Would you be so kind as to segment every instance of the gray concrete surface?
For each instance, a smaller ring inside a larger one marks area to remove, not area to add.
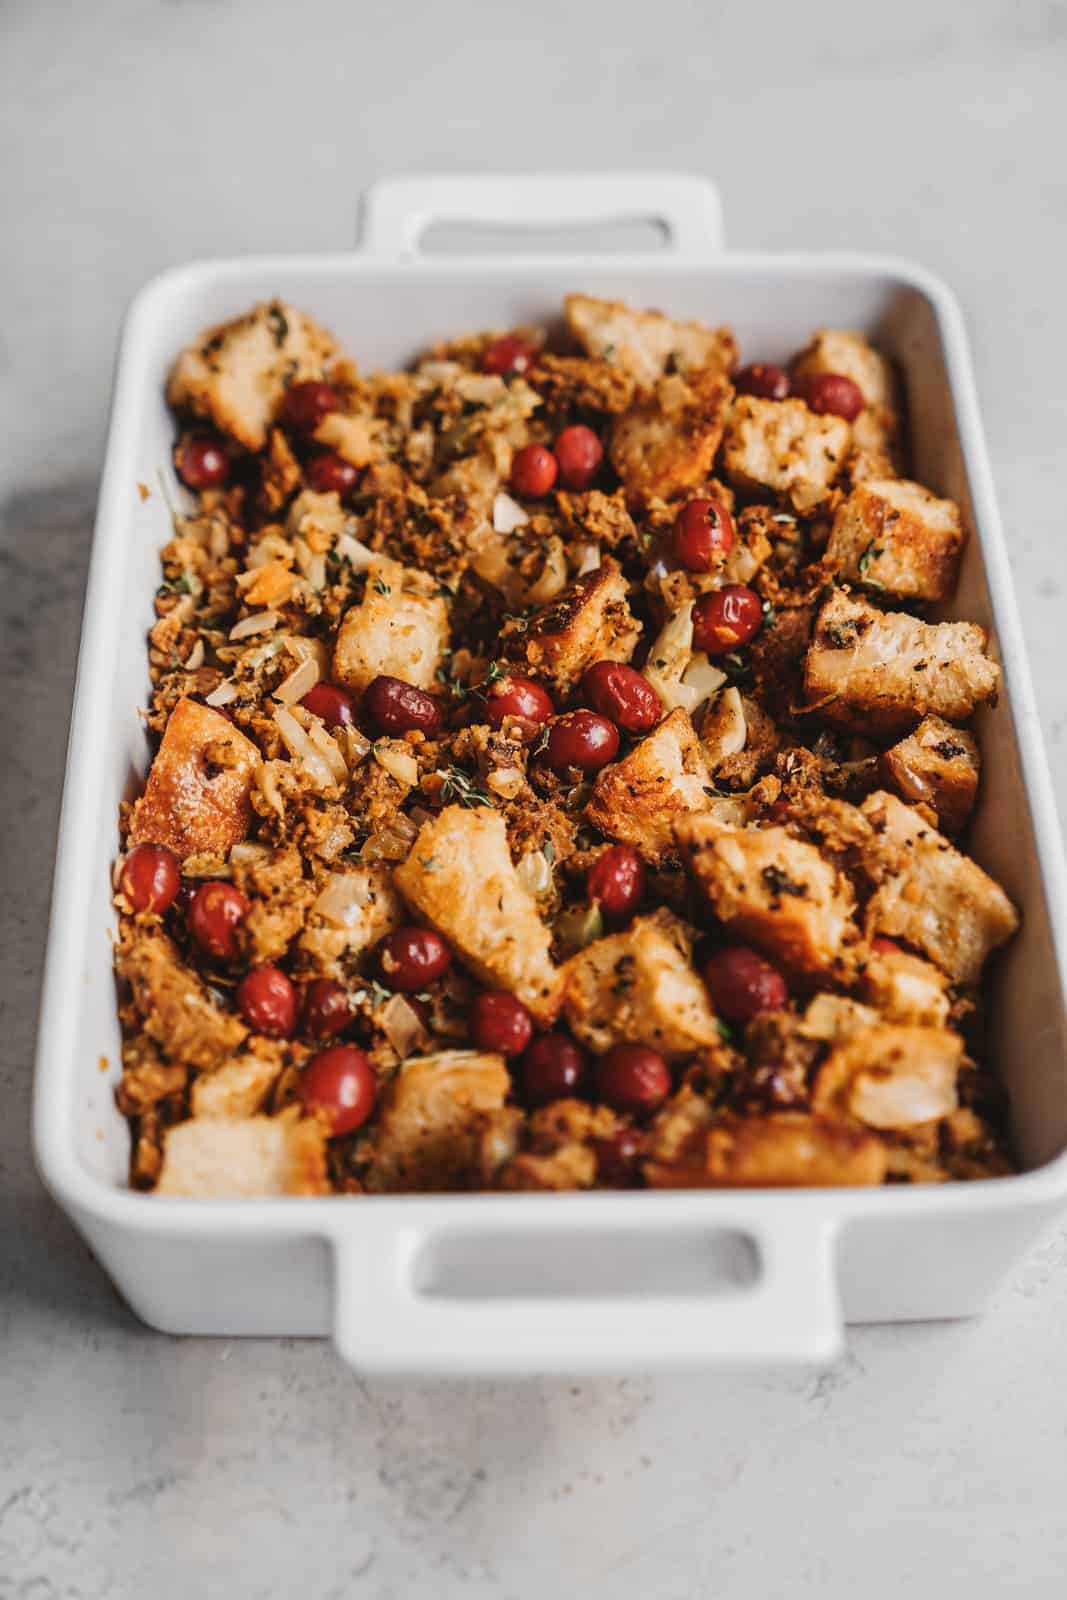
[[[36,1184],[28,1153],[29,1066],[81,596],[118,319],[128,294],[158,268],[197,254],[344,246],[353,236],[356,193],[374,176],[422,170],[684,168],[721,180],[731,240],[749,246],[863,246],[917,256],[957,285],[969,317],[992,453],[1056,777],[1067,778],[1062,622],[1067,571],[1060,489],[1064,427],[1067,6],[1051,3],[758,6],[749,4],[563,5],[185,3],[0,5],[0,514],[2,518],[3,980],[0,1026],[0,1600],[77,1600],[470,1596],[773,1597],[1062,1595],[1067,1564],[1067,1233],[1053,1233],[978,1324],[859,1330],[831,1373],[509,1385],[359,1384],[320,1343],[174,1341],[137,1326]]]

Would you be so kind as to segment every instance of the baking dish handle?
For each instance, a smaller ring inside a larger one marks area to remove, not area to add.
[[[724,248],[721,200],[716,185],[696,176],[614,173],[557,175],[428,175],[385,180],[371,186],[363,195],[360,240],[362,251],[394,261],[419,255],[421,238],[431,223],[446,222],[533,228],[653,221],[665,228],[667,252],[705,258]]]
[[[834,1222],[793,1202],[793,1214],[779,1212],[772,1221],[732,1208],[721,1224],[687,1232],[693,1257],[689,1293],[642,1292],[636,1279],[623,1293],[553,1292],[512,1296],[492,1288],[451,1294],[419,1283],[421,1263],[444,1241],[477,1252],[493,1240],[494,1227],[481,1222],[453,1233],[444,1226],[374,1225],[371,1217],[335,1239],[335,1343],[344,1360],[361,1373],[503,1376],[788,1363],[828,1363],[842,1350],[843,1328],[836,1278]],[[753,1250],[756,1266],[751,1282],[727,1287],[711,1281],[693,1293],[715,1237],[740,1235]],[[508,1251],[525,1236],[536,1251],[538,1226],[527,1229],[514,1209],[496,1236]],[[670,1251],[677,1242],[678,1226],[659,1223],[642,1231],[646,1249]],[[604,1241],[611,1240],[611,1227],[596,1230]],[[571,1219],[572,1237],[581,1234]]]

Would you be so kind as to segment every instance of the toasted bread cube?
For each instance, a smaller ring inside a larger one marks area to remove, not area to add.
[[[723,373],[708,369],[686,377],[673,373],[658,380],[653,390],[637,400],[613,425],[610,447],[611,460],[629,496],[646,499],[658,497],[668,500],[702,485],[710,475],[734,393]]]
[[[735,401],[725,431],[721,460],[729,482],[750,493],[770,492],[789,503],[800,513],[812,512],[825,503],[846,459],[851,437],[850,424],[838,416],[814,414],[800,399],[774,401],[743,395]]]
[[[193,1118],[243,1119],[252,1117],[261,1110],[283,1064],[279,1054],[265,1055],[246,1053],[226,1062],[215,1071],[196,1077],[190,1092],[190,1108]]]
[[[985,653],[987,637],[981,626],[965,622],[925,623],[905,613],[883,612],[861,600],[835,590],[819,612],[804,664],[804,687],[808,701],[823,719],[865,732],[893,733],[931,712],[953,721],[967,719],[979,705],[994,700],[999,686],[1000,668]]]
[[[693,878],[721,922],[797,973],[820,973],[831,967],[852,924],[854,897],[849,881],[808,842],[793,838],[783,826],[754,829],[731,827],[708,817],[693,817],[677,823],[676,835]]]
[[[329,874],[311,908],[306,925],[297,945],[301,963],[321,976],[340,980],[359,957],[402,923],[404,914],[402,902],[394,886],[392,870],[385,862],[371,862],[335,870]]]
[[[508,650],[562,695],[577,685],[587,667],[598,660],[628,661],[640,635],[640,627],[628,606],[626,581],[617,562],[607,557],[599,566],[578,579],[553,600],[536,612],[524,628],[504,633]]]
[[[188,410],[206,418],[250,452],[264,449],[268,428],[289,384],[319,377],[336,348],[332,338],[309,317],[278,300],[255,306],[252,312],[207,331],[178,357],[171,371],[167,389],[168,404],[179,410]]]
[[[960,555],[965,539],[959,508],[954,501],[939,499],[919,484],[904,479],[871,479],[856,486],[835,513],[825,560],[843,578],[899,597],[936,601],[947,599],[955,587]]]
[[[878,1024],[860,1030],[835,1047],[820,1067],[815,1080],[812,1102],[815,1111],[850,1116],[876,1129],[899,1129],[938,1120],[951,1114],[957,1107],[956,1081],[963,1054],[963,1041],[958,1035],[941,1028]]]
[[[573,1032],[583,1043],[600,1053],[617,1043],[639,1041],[654,1047],[670,1060],[715,1043],[720,1036],[705,986],[693,967],[690,937],[684,923],[663,907],[652,915],[636,918],[625,931],[595,941],[565,963],[565,1012]]]
[[[365,1176],[366,1188],[379,1192],[400,1191],[434,1192],[468,1186],[475,1178],[481,1155],[482,1137],[486,1119],[502,1109],[511,1085],[504,1058],[498,1054],[456,1049],[408,1059],[380,1094],[378,1124],[369,1140],[370,1165]]]
[[[602,832],[619,842],[631,844],[651,863],[659,865],[666,856],[676,854],[674,824],[685,815],[706,811],[710,804],[711,779],[687,711],[677,707],[652,733],[643,738],[621,761],[603,768],[597,777],[585,815]]]
[[[516,1153],[499,1174],[496,1181],[500,1189],[511,1192],[566,1192],[592,1188],[596,1182],[597,1160],[594,1148],[578,1143],[572,1143],[547,1153],[524,1151]]]
[[[818,329],[808,344],[793,361],[792,370],[796,378],[833,373],[849,378],[860,389],[867,407],[895,408],[897,401],[897,388],[891,363],[859,333],[845,330]]]
[[[637,311],[624,304],[571,293],[565,300],[565,316],[570,332],[589,356],[609,362],[627,372],[641,387],[650,387],[670,367],[683,373],[708,367],[727,373],[735,364],[738,352],[733,333],[727,328],[710,328],[699,322],[676,322],[656,311]]]
[[[170,1059],[204,1070],[217,1068],[241,1048],[249,1032],[237,1016],[220,1010],[194,971],[182,962],[171,939],[157,926],[126,926],[116,953],[116,971],[131,986],[134,1004],[142,1020],[143,1028]]]
[[[329,1193],[324,1130],[316,1120],[299,1120],[289,1114],[277,1117],[257,1116],[241,1120],[198,1118],[171,1126],[164,1135],[163,1167],[155,1191],[160,1194],[201,1198],[322,1195]]]
[[[644,1172],[650,1187],[662,1188],[858,1186],[881,1184],[887,1173],[887,1152],[877,1136],[854,1124],[801,1113],[784,1112],[762,1116],[718,1118],[710,1127],[693,1133],[673,1160],[646,1162]]]
[[[936,811],[940,828],[951,835],[960,832],[969,818],[976,799],[980,767],[979,747],[973,735],[935,716],[926,716],[913,733],[882,754],[880,765],[883,779],[908,802],[925,802]]]
[[[334,648],[333,679],[360,692],[378,675],[392,675],[424,690],[432,686],[449,641],[448,611],[433,578],[379,555],[369,567],[363,599],[345,613]]]
[[[395,869],[394,882],[407,903],[439,931],[482,982],[513,992],[542,1024],[551,1023],[562,1002],[563,978],[550,959],[551,934],[537,912],[536,901],[522,884],[511,861],[504,817],[493,809],[468,810],[452,804],[424,824],[407,859]]]
[[[861,808],[873,827],[875,839],[865,855],[872,876],[883,879],[867,906],[868,930],[901,939],[924,953],[956,982],[976,983],[989,953],[1010,938],[1019,926],[1019,915],[1004,890],[971,859],[961,854],[918,812],[888,792],[879,791],[866,798]]]
[[[859,986],[863,998],[889,1021],[936,1028],[945,1027],[950,1011],[947,977],[932,963],[903,949],[873,948],[864,966]]]
[[[127,843],[131,847],[144,841],[166,846],[182,859],[203,853],[222,856],[247,835],[251,818],[251,787],[262,758],[257,747],[215,709],[182,697],[172,711],[141,796],[134,804]]]
[[[313,435],[316,443],[335,452],[345,460],[358,468],[364,468],[376,462],[385,461],[387,453],[383,437],[389,426],[383,419],[367,414],[351,414],[340,411],[330,413],[320,422]]]

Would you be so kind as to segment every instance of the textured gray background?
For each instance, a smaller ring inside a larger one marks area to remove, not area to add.
[[[1067,777],[1061,596],[1067,576],[1060,498],[1064,416],[1067,7],[1049,3],[804,4],[575,4],[227,4],[190,0],[178,4],[0,4],[0,491],[3,693],[0,1111],[0,1600],[102,1600],[106,1597],[478,1596],[763,1597],[1062,1595],[1067,1558],[1067,1233],[1053,1233],[978,1324],[859,1330],[833,1373],[511,1385],[359,1384],[323,1344],[169,1341],[137,1326],[39,1190],[26,1151],[29,1065],[82,587],[118,322],[125,299],[150,273],[195,254],[344,247],[353,237],[356,193],[374,176],[423,170],[679,168],[710,174],[722,184],[730,239],[739,246],[870,247],[918,257],[957,286],[968,314],[993,458],[1055,773]]]

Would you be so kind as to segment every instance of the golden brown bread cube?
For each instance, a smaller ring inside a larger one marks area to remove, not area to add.
[[[131,985],[134,1004],[141,1018],[144,1030],[172,1060],[204,1070],[215,1069],[238,1051],[244,1043],[249,1032],[237,1016],[220,1010],[192,968],[182,961],[171,939],[157,926],[126,925],[116,953],[116,972]]]
[[[205,417],[249,451],[263,450],[270,424],[289,384],[322,377],[324,366],[336,350],[332,338],[310,318],[283,302],[277,300],[255,306],[250,313],[208,330],[176,359],[166,388],[169,405]]]
[[[370,1163],[364,1180],[368,1189],[381,1192],[396,1191],[434,1192],[467,1186],[476,1176],[486,1116],[501,1110],[510,1089],[510,1078],[502,1055],[456,1049],[408,1059],[380,1093],[378,1122],[369,1140]]]
[[[574,1142],[547,1153],[524,1151],[516,1153],[498,1175],[497,1186],[505,1192],[562,1192],[592,1188],[596,1180],[597,1164],[595,1151],[589,1146]]]
[[[369,567],[363,599],[346,612],[334,647],[333,678],[347,687],[361,691],[378,675],[391,675],[425,690],[432,686],[449,641],[448,611],[435,581],[426,574],[379,555]]]
[[[818,707],[820,718],[865,732],[891,733],[932,712],[951,721],[967,719],[979,705],[996,699],[1000,678],[999,666],[985,654],[987,637],[981,626],[966,622],[925,623],[906,613],[882,611],[837,589],[820,609],[804,663],[804,688],[809,705]]]
[[[648,862],[659,865],[666,856],[676,854],[674,826],[681,817],[709,809],[711,780],[688,714],[678,707],[654,731],[638,742],[621,761],[603,768],[598,775],[585,814],[599,830],[615,840],[635,846]]]
[[[849,881],[808,842],[793,838],[784,826],[757,829],[733,827],[709,817],[693,817],[677,823],[676,836],[693,879],[720,921],[794,972],[819,973],[831,967],[853,925],[854,895]]]
[[[884,790],[868,796],[861,808],[874,829],[874,839],[865,852],[867,869],[880,882],[866,909],[868,931],[901,939],[924,953],[956,982],[975,983],[990,952],[1010,938],[1019,925],[1019,914],[1002,888],[971,859],[961,854],[917,811]]]
[[[951,1005],[946,976],[933,963],[902,949],[874,948],[870,953],[864,965],[859,984],[861,996],[889,1021],[937,1028],[946,1025]]]
[[[565,315],[569,330],[588,355],[620,367],[642,387],[650,387],[669,367],[682,373],[710,367],[726,373],[735,365],[738,351],[735,339],[729,328],[710,328],[699,322],[677,322],[656,311],[637,311],[621,302],[604,300],[573,293],[565,298]]]
[[[257,747],[215,709],[182,697],[172,711],[141,796],[134,804],[127,843],[131,847],[144,841],[165,846],[182,859],[201,854],[224,855],[247,834],[251,817],[251,787],[262,758]]]
[[[728,481],[749,493],[771,492],[802,513],[813,512],[826,501],[846,459],[851,437],[850,424],[838,416],[814,414],[800,399],[774,401],[743,395],[734,402],[725,430],[722,452],[723,468]]]
[[[392,869],[385,862],[369,862],[339,868],[327,875],[313,904],[297,946],[301,966],[319,976],[340,980],[364,952],[375,945],[403,922],[403,905],[393,883]]]
[[[979,747],[973,735],[935,716],[926,716],[912,733],[884,753],[880,760],[880,770],[884,781],[908,802],[924,802],[937,812],[939,826],[950,835],[960,832],[969,818],[976,800],[980,767]]]
[[[940,499],[917,483],[902,479],[870,479],[859,484],[835,511],[825,562],[840,577],[898,597],[942,602],[953,593],[965,536],[958,505],[950,500]]]
[[[562,1002],[563,976],[550,959],[551,934],[538,913],[535,900],[523,886],[512,863],[504,818],[494,809],[467,810],[452,804],[424,823],[408,857],[395,869],[395,884],[408,904],[447,939],[459,957],[485,983],[511,991],[528,1007],[538,1022],[546,1026],[555,1018]]]
[[[684,377],[675,372],[658,380],[653,390],[640,397],[613,424],[609,455],[628,496],[646,499],[657,497],[668,500],[702,485],[710,475],[734,393],[728,379],[718,370],[708,369]]]
[[[654,1047],[670,1060],[715,1043],[720,1036],[705,986],[692,965],[690,937],[684,923],[663,907],[651,915],[637,918],[625,930],[593,942],[565,963],[565,1014],[576,1037],[599,1053],[617,1043],[639,1041]]]
[[[791,363],[793,375],[798,378],[831,373],[847,377],[860,389],[867,407],[895,408],[897,402],[896,385],[891,363],[860,334],[853,331],[823,328],[816,331],[807,345]]]
[[[261,1110],[282,1066],[281,1053],[265,1054],[245,1053],[225,1062],[215,1071],[197,1076],[190,1091],[190,1108],[193,1118],[249,1119]],[[259,1041],[262,1049],[266,1041]]]
[[[587,667],[598,660],[628,661],[640,635],[640,627],[628,606],[626,581],[617,562],[607,557],[599,566],[573,582],[560,595],[539,609],[524,627],[505,629],[503,637],[510,655],[522,659],[530,669],[562,695],[577,685]]]
[[[646,1162],[644,1172],[650,1186],[660,1188],[861,1186],[881,1184],[887,1172],[887,1153],[877,1136],[856,1124],[802,1113],[784,1112],[762,1116],[720,1117],[710,1127],[693,1132],[672,1161]]]
[[[163,1165],[155,1192],[163,1195],[208,1198],[323,1195],[329,1192],[324,1130],[316,1120],[299,1120],[289,1113],[277,1117],[257,1116],[244,1119],[197,1118],[174,1125],[164,1135]]]
[[[858,1031],[834,1048],[817,1072],[811,1105],[818,1112],[849,1116],[875,1129],[900,1129],[937,1120],[951,1114],[957,1107],[956,1081],[963,1054],[963,1040],[956,1034],[941,1028],[887,1024],[878,1024]]]

